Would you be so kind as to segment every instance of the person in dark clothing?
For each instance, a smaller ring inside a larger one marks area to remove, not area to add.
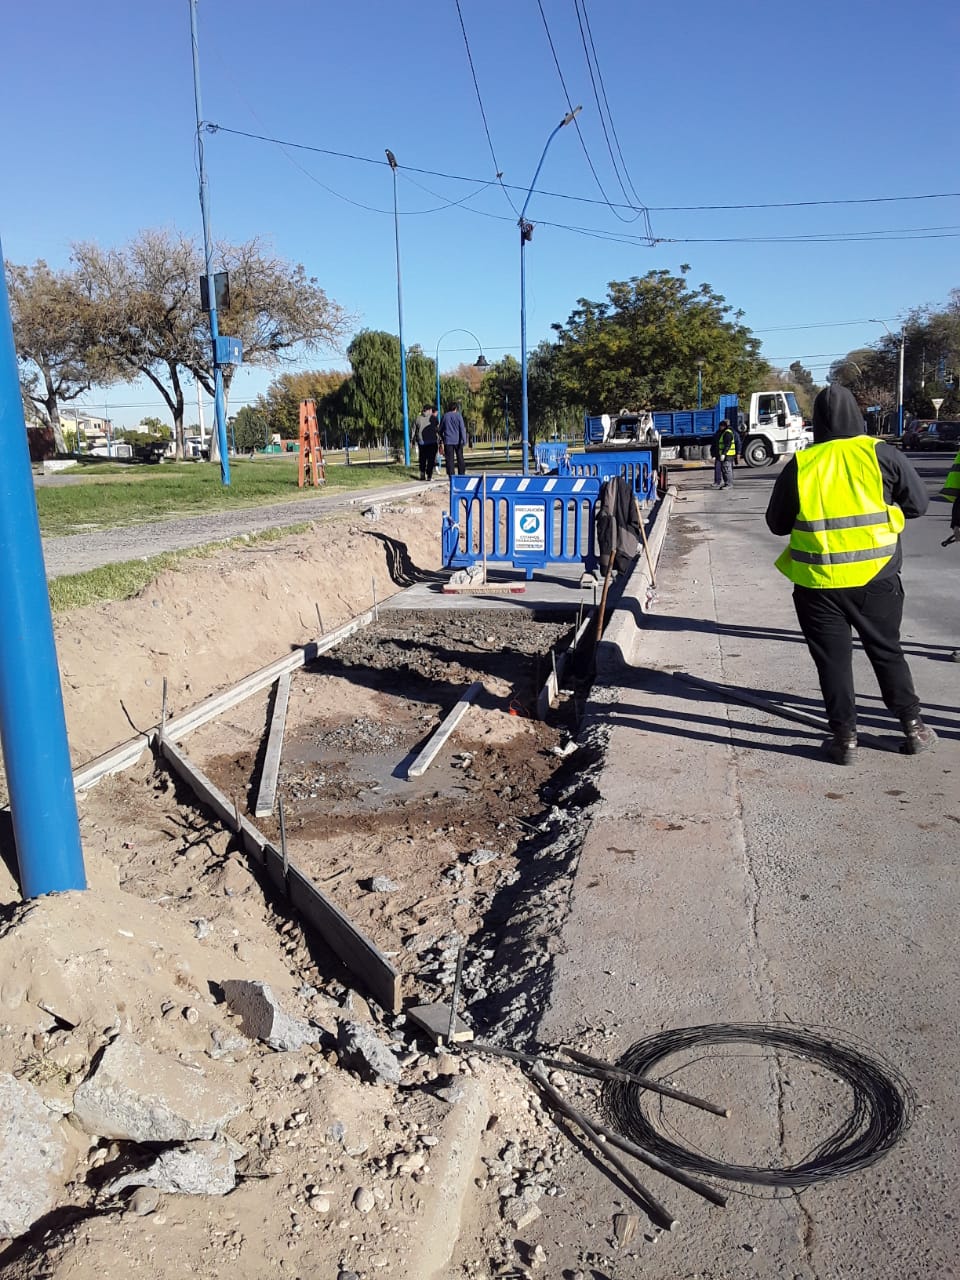
[[[951,531],[955,542],[960,542],[960,452],[958,452],[954,459],[943,486],[942,496],[953,502],[951,513]],[[951,661],[960,662],[960,648],[951,653]]]
[[[884,703],[899,719],[904,733],[901,753],[915,755],[936,744],[936,735],[920,718],[920,705],[899,639],[904,597],[900,577],[902,558],[899,535],[906,519],[922,516],[929,505],[925,487],[909,461],[890,445],[865,435],[863,417],[852,392],[837,383],[818,393],[813,409],[813,445],[793,456],[778,476],[766,510],[766,523],[773,534],[790,536],[790,545],[777,560],[777,567],[794,582],[794,602],[800,626],[817,669],[832,736],[824,745],[827,756],[838,764],[853,764],[858,756],[852,634],[855,629],[876,675]]]
[[[465,425],[458,402],[454,402],[450,408],[444,413],[440,422],[440,437],[443,447],[446,472],[448,476],[454,475],[454,466],[458,475],[465,475],[464,453],[467,437]]]
[[[435,408],[430,405],[425,405],[421,413],[415,420],[414,439],[418,449],[419,479],[427,481],[432,480],[436,464],[439,441],[439,426]]]
[[[729,420],[724,417],[711,447],[711,453],[715,460],[714,487],[721,489],[733,486],[733,462],[739,461],[741,449],[739,433]]]

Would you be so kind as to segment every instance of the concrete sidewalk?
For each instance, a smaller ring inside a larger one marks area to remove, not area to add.
[[[947,617],[910,645],[915,679],[942,740],[936,751],[915,759],[897,755],[898,730],[883,711],[866,661],[856,657],[863,727],[875,736],[855,769],[841,769],[820,757],[818,731],[702,692],[673,677],[677,670],[775,697],[822,716],[814,669],[797,630],[788,583],[772,566],[782,542],[769,536],[761,519],[775,471],[739,475],[733,492],[713,493],[705,470],[684,475],[658,571],[658,593],[647,615],[635,603],[634,665],[609,672],[596,688],[590,715],[610,733],[600,801],[582,856],[555,966],[552,997],[537,1036],[543,1044],[573,1043],[611,1062],[633,1043],[662,1029],[717,1023],[785,1023],[840,1031],[900,1070],[919,1102],[913,1125],[889,1155],[864,1171],[798,1192],[726,1182],[730,1206],[717,1209],[638,1164],[634,1170],[681,1222],[677,1232],[661,1235],[643,1218],[630,1244],[616,1245],[612,1215],[636,1211],[631,1201],[578,1148],[570,1146],[566,1197],[549,1202],[528,1237],[547,1252],[549,1274],[673,1280],[680,1277],[900,1280],[957,1275],[959,1252],[956,921],[960,895],[955,865],[960,821],[960,670],[944,660],[951,624]],[[679,1087],[730,1105],[732,1119],[717,1119],[672,1102],[645,1108],[672,1139],[729,1163],[780,1166],[799,1162],[850,1115],[850,1093],[819,1066],[747,1043],[736,1048],[692,1050],[657,1069]],[[917,616],[929,616],[936,602],[918,600]]]

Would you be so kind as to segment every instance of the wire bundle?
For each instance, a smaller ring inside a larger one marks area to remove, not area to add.
[[[751,1044],[797,1056],[817,1064],[849,1086],[853,1099],[851,1112],[832,1134],[795,1166],[759,1167],[729,1164],[688,1149],[665,1137],[654,1125],[641,1105],[643,1091],[633,1084],[616,1081],[605,1083],[602,1098],[615,1126],[633,1142],[661,1158],[689,1170],[727,1180],[773,1187],[801,1188],[817,1182],[839,1178],[877,1162],[900,1140],[912,1122],[915,1100],[911,1087],[891,1065],[867,1057],[857,1045],[790,1025],[772,1024],[716,1024],[670,1030],[649,1036],[628,1048],[617,1065],[635,1074],[657,1077],[656,1067],[669,1055],[721,1045]]]

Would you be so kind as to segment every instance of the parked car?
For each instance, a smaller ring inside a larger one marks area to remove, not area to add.
[[[960,421],[950,420],[915,420],[907,426],[902,439],[902,447],[904,451],[937,451],[954,452],[960,447]]]

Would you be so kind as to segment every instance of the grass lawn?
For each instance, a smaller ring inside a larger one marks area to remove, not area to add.
[[[108,463],[83,466],[66,473],[74,482],[61,486],[38,486],[35,491],[42,533],[53,536],[149,522],[182,515],[196,515],[233,508],[256,507],[353,489],[374,488],[416,478],[416,470],[397,465],[358,463],[326,466],[327,483],[318,490],[311,487],[297,488],[297,457],[231,460],[231,485],[221,485],[219,465],[201,463],[165,463],[158,466],[127,467]]]

